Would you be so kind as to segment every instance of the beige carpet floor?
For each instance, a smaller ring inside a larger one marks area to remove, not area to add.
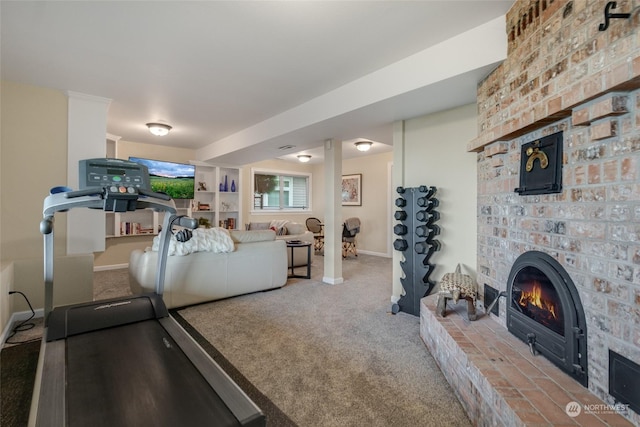
[[[323,257],[315,255],[311,280],[291,279],[283,289],[247,295],[182,309],[178,312],[238,369],[244,376],[301,427],[336,426],[467,426],[471,424],[441,372],[419,337],[419,318],[405,313],[391,314],[391,259],[362,255],[357,258],[350,257],[343,262],[344,284],[328,285],[321,282]]]

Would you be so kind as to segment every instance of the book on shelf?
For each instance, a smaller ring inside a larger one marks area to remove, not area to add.
[[[134,222],[120,222],[120,235],[132,235],[149,234],[153,234],[153,227],[142,227],[140,223]]]
[[[219,227],[220,227],[231,230],[235,229],[236,221],[235,223],[235,218],[227,218],[229,219],[220,220],[219,223]]]

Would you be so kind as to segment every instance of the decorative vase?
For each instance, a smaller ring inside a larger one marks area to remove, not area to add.
[[[228,182],[227,175],[225,175],[224,184],[224,190],[222,191],[227,192],[228,190]]]
[[[224,187],[222,181],[219,185],[219,191],[222,192],[224,191]]]
[[[231,187],[231,192],[235,192],[236,190],[235,182],[236,181],[232,180]]]

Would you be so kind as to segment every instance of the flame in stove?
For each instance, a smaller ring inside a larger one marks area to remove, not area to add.
[[[543,299],[542,292],[542,287],[538,281],[534,281],[532,290],[530,292],[522,290],[520,298],[518,302],[522,307],[527,306],[527,304],[530,304],[544,310],[546,310],[557,320],[555,305]]]

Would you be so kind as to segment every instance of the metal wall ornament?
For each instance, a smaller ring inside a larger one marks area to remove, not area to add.
[[[563,132],[558,132],[522,145],[521,149],[520,186],[514,190],[520,195],[533,195],[559,193],[562,192],[562,171],[563,149]]]

